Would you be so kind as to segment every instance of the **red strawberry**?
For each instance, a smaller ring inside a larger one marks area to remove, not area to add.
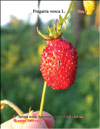
[[[40,70],[45,81],[47,82],[48,86],[50,86],[54,89],[65,89],[71,86],[74,82],[76,76],[77,62],[77,53],[75,49],[70,42],[67,41],[61,38],[57,38],[57,39],[50,40],[46,40],[47,44],[47,46],[43,51],[41,58],[42,61],[41,62]]]

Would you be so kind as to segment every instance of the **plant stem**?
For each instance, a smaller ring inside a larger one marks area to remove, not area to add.
[[[69,7],[63,19],[63,23],[60,24],[63,24],[66,20],[68,14],[69,14],[72,4],[72,0],[71,1]]]
[[[7,100],[1,100],[0,103],[1,111],[4,107],[6,103],[8,106],[9,106],[19,114],[17,115],[23,116],[23,113],[20,108],[13,103]]]
[[[39,116],[42,116],[43,108],[45,96],[47,84],[45,81],[44,83],[42,95],[40,107],[40,111]]]

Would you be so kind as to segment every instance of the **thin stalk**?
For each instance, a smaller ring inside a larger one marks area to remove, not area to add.
[[[40,111],[39,116],[42,116],[43,109],[45,96],[47,85],[47,83],[45,81],[44,83],[42,95],[40,107]]]
[[[72,0],[71,1],[69,7],[63,19],[63,22],[60,24],[63,24],[66,20],[68,14],[69,14],[72,4]]]
[[[5,104],[6,104],[12,108],[12,109],[18,113],[18,115],[23,116],[23,113],[20,108],[11,102],[7,100],[1,100],[0,103],[1,110],[4,108]]]

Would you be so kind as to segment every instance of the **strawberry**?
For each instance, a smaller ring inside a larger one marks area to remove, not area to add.
[[[75,49],[70,42],[69,42],[65,40],[60,37],[59,38],[46,40],[47,44],[46,48],[43,51],[41,58],[41,63],[40,70],[44,79],[51,88],[56,89],[65,89],[71,86],[74,82],[76,76],[77,62],[77,53]]]
[[[87,15],[92,15],[92,14],[95,9],[95,1],[93,0],[88,0],[90,1],[83,0],[83,3],[84,9]]]

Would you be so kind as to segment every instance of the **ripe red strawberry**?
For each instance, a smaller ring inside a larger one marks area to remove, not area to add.
[[[40,70],[45,81],[47,82],[48,86],[50,86],[54,89],[65,89],[71,86],[74,82],[76,76],[77,62],[77,53],[75,49],[70,42],[67,41],[61,38],[57,38],[57,39],[50,40],[46,40],[47,44],[47,46],[43,51],[41,58],[42,61],[41,62]]]

